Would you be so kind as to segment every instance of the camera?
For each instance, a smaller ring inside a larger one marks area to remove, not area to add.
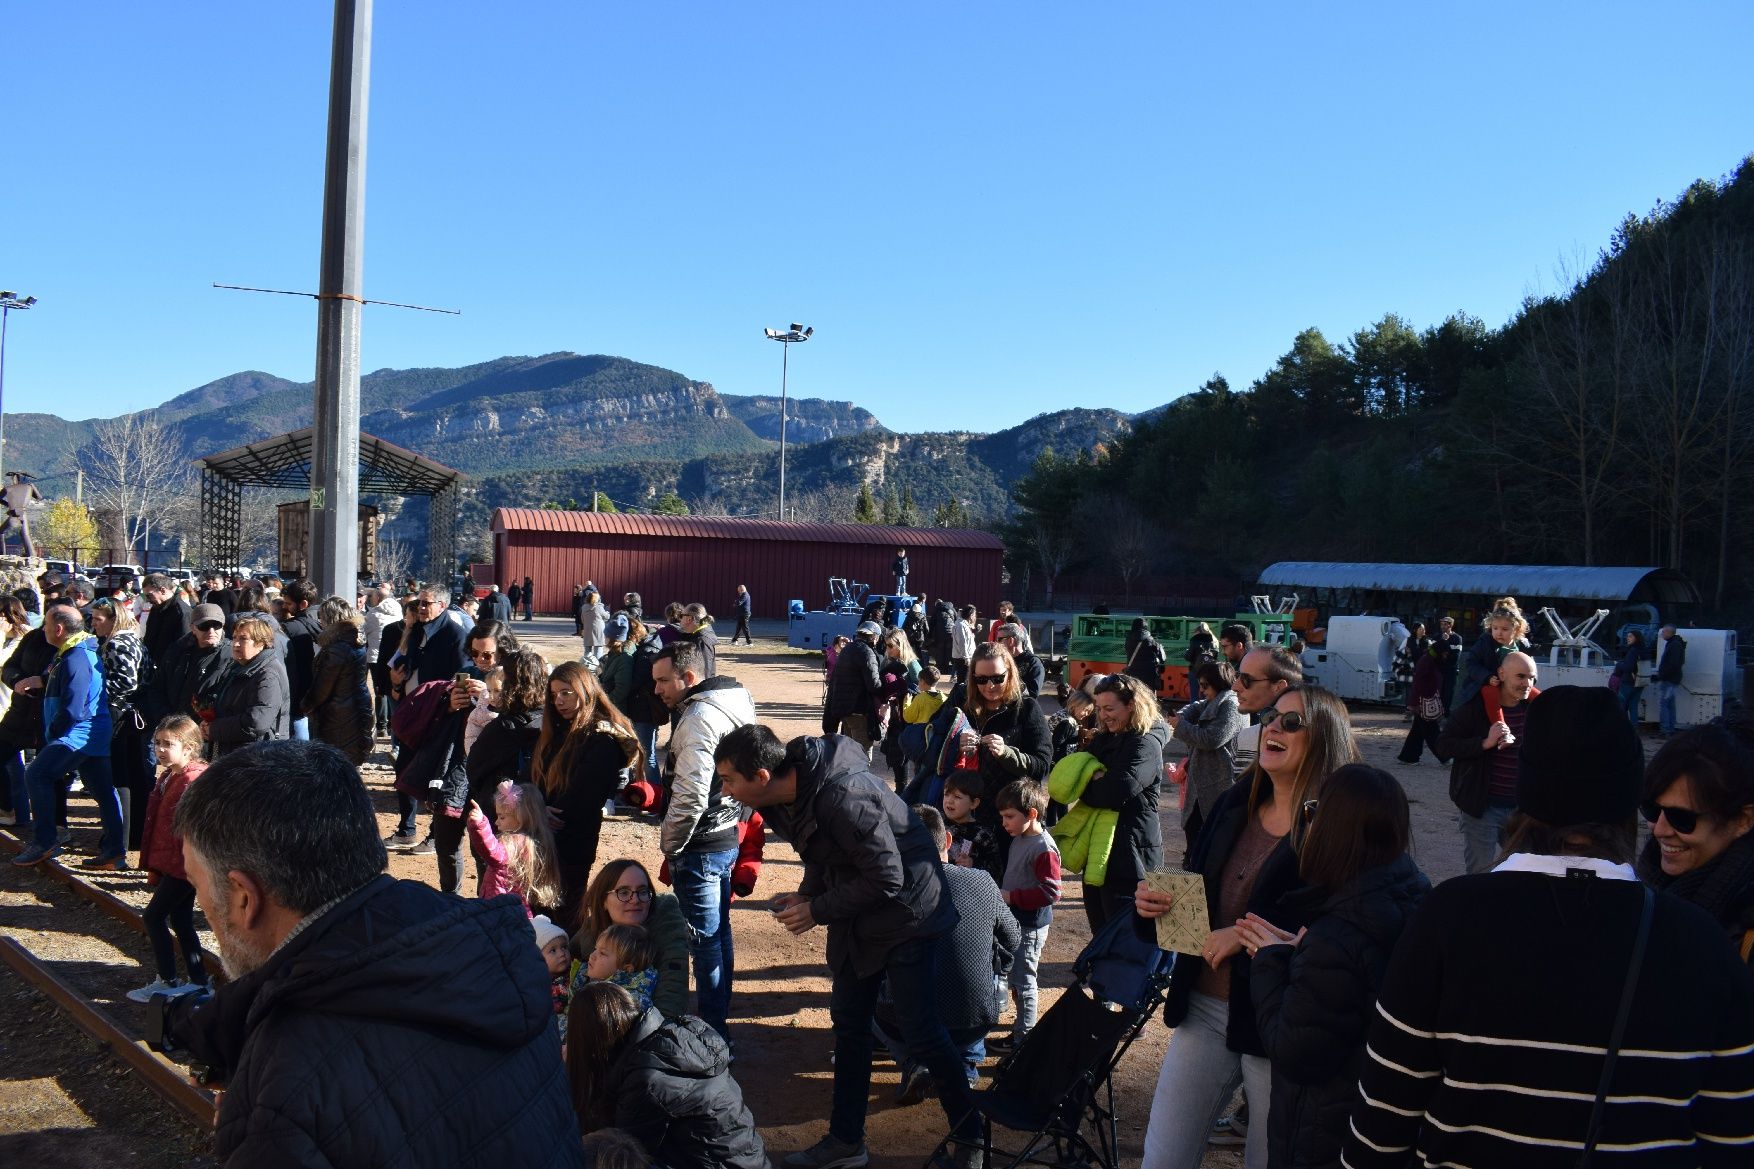
[[[144,1023],[144,1041],[153,1051],[168,1055],[180,1047],[176,1034],[176,1025],[188,1010],[211,998],[211,990],[203,993],[188,995],[155,994],[147,1002]],[[206,1086],[214,1077],[214,1070],[205,1063],[195,1060],[190,1062],[189,1073],[197,1083]]]

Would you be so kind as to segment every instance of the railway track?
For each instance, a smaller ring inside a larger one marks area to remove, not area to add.
[[[197,1126],[211,1130],[216,1120],[218,1095],[213,1091],[192,1082],[185,1068],[146,1045],[137,1028],[125,1026],[94,1000],[61,977],[54,969],[14,937],[0,937],[0,960],[47,997],[79,1029],[105,1045],[138,1080]],[[35,871],[53,880],[93,905],[103,914],[143,936],[146,928],[139,912],[119,898],[52,859],[36,867]],[[0,850],[9,858],[24,846],[12,832],[0,830]],[[214,981],[224,981],[217,958],[203,954]]]

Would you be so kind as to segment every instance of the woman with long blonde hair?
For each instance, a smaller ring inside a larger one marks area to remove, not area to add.
[[[555,849],[561,887],[562,926],[570,932],[577,926],[573,916],[594,864],[604,805],[621,787],[626,769],[643,767],[643,754],[630,722],[605,696],[595,675],[581,662],[562,662],[549,677],[543,709],[542,724],[531,763],[531,778],[560,820],[555,832]]]

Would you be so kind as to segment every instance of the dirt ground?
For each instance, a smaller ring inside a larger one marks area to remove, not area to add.
[[[204,1139],[125,1073],[8,969],[0,981],[0,1163],[104,1166],[189,1164],[204,1147]],[[730,1022],[738,1050],[737,1079],[775,1159],[823,1136],[831,1091],[829,992],[822,930],[794,938],[771,920],[772,897],[797,888],[802,870],[794,852],[771,834],[757,892],[731,910],[738,963]],[[122,992],[151,978],[145,941],[89,908],[45,877],[0,865],[0,934],[15,937],[127,1024],[138,1025],[139,1011]],[[1398,774],[1412,802],[1416,856],[1434,883],[1462,871],[1460,839],[1447,793],[1447,771],[1428,757],[1422,766],[1407,767],[1394,760],[1407,726],[1398,711],[1358,707],[1351,714],[1365,760]],[[782,738],[820,731],[821,656],[787,649],[781,622],[758,623],[755,647],[719,648],[720,669],[751,689],[761,718]],[[943,1133],[943,1118],[935,1103],[895,1107],[896,1070],[880,1061],[875,1071],[867,1133],[873,1164],[888,1169],[919,1164]],[[1116,1080],[1122,1163],[1137,1163],[1155,1078],[1170,1033],[1154,1020],[1127,1055]],[[1088,938],[1078,880],[1070,878],[1051,930],[1041,968],[1044,1010],[1071,979],[1071,963]],[[605,823],[598,858],[636,857],[656,873],[660,859],[654,820],[618,816]],[[516,630],[554,662],[577,656],[570,621],[539,619]],[[383,749],[364,768],[386,834],[393,828],[395,802]],[[397,876],[436,882],[434,858],[393,855],[389,872]],[[1185,850],[1176,807],[1163,812],[1166,859],[1178,862]],[[76,854],[95,844],[91,805],[75,799]],[[117,894],[144,906],[144,880],[130,873],[104,882]],[[1212,1150],[1204,1161],[1208,1168],[1241,1164],[1235,1152]]]

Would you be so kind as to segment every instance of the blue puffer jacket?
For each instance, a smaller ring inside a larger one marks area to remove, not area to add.
[[[583,1156],[553,1018],[549,979],[521,904],[515,896],[465,900],[381,875],[331,908],[255,971],[219,989],[206,1004],[173,1010],[170,1032],[228,1081],[215,1134],[214,1153],[228,1167],[258,1169],[293,1167],[583,1167]]]
[[[99,641],[87,634],[77,634],[77,639],[64,647],[51,665],[45,687],[43,710],[46,740],[92,756],[107,757],[110,753],[112,722],[109,704],[106,696]]]

